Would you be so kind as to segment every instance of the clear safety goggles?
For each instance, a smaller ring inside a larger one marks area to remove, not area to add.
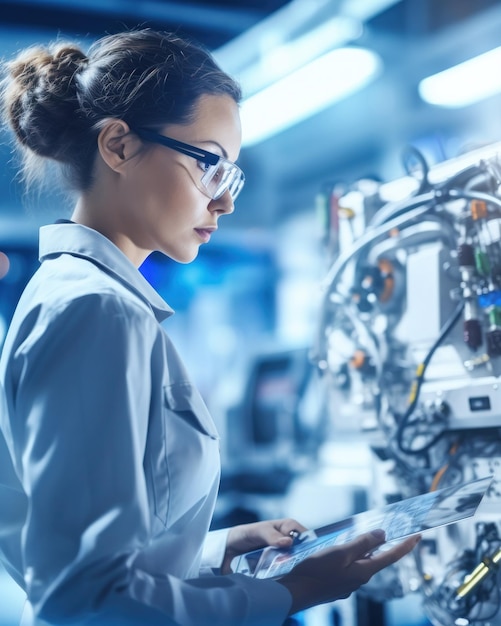
[[[241,169],[234,163],[219,155],[163,135],[149,129],[140,128],[133,131],[142,139],[146,141],[159,144],[191,157],[202,163],[206,166],[202,173],[200,181],[208,197],[214,200],[221,198],[228,190],[234,203],[245,183],[245,177]]]

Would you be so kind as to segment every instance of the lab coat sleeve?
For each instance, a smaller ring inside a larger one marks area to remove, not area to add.
[[[23,535],[22,546],[27,594],[36,616],[52,624],[66,623],[119,625],[178,624],[185,626],[274,626],[283,623],[291,603],[290,593],[278,582],[254,580],[240,575],[214,576],[185,581],[146,570],[148,559],[139,558],[148,545],[149,511],[143,461],[152,378],[148,370],[153,347],[159,336],[157,322],[137,304],[125,302],[116,297],[92,294],[73,301],[45,320],[42,311],[24,323],[12,358],[11,379],[16,413],[12,421],[16,461],[30,504]]]
[[[219,570],[223,562],[228,537],[229,529],[219,529],[221,530],[212,531],[207,534],[206,539],[204,543],[200,571],[200,575],[210,575]]]

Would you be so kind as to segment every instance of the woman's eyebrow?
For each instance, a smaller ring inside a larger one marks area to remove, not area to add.
[[[207,140],[205,141],[201,141],[200,143],[205,145],[210,144],[218,147],[221,152],[223,157],[228,160],[228,154],[226,150],[216,141],[212,140]]]

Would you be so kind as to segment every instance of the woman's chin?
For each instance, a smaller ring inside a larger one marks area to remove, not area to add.
[[[181,264],[189,264],[197,258],[199,252],[199,248],[197,245],[196,249],[188,251],[186,250],[182,251],[182,253],[176,253],[165,251],[163,251],[164,254],[173,260]]]

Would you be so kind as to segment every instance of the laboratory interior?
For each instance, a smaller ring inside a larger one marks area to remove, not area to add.
[[[307,609],[288,619],[290,626],[501,626],[501,137],[501,1],[492,0],[0,0],[0,58],[8,59],[27,46],[69,38],[87,46],[102,35],[142,26],[177,32],[205,44],[222,68],[239,81],[244,95],[240,106],[243,134],[239,163],[247,179],[234,211],[192,263],[180,264],[154,252],[139,270],[176,312],[163,322],[212,414],[221,438],[222,477],[212,528],[279,517],[293,517],[329,543],[383,524],[390,539],[422,531],[422,540],[411,554],[379,573],[348,598]],[[22,289],[38,266],[38,228],[70,215],[73,201],[49,178],[33,192],[20,179],[8,132],[1,132],[0,155],[0,347]],[[0,567],[0,626],[18,625],[25,595],[5,570]],[[235,563],[247,575],[264,575],[254,560]]]

